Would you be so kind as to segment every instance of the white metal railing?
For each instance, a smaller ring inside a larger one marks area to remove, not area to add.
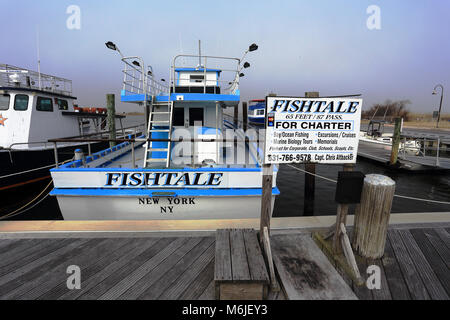
[[[125,92],[125,94],[145,94],[150,96],[154,96],[162,94],[167,94],[169,91],[169,86],[159,82],[154,79],[153,71],[151,66],[148,67],[147,72],[145,69],[145,65],[141,57],[134,56],[132,57],[125,57],[121,59],[124,63],[123,76],[123,89]]]
[[[6,64],[0,64],[0,87],[12,87],[33,89],[68,95],[72,95],[72,81],[70,80],[25,69]]]
[[[176,92],[176,86],[180,79],[176,72],[176,69],[181,68],[186,68],[186,66],[180,63],[176,64],[178,59],[183,58],[185,64],[186,59],[194,61],[187,64],[194,65],[196,60],[199,64],[192,68],[203,71],[203,93],[207,93],[208,82],[212,80],[207,80],[206,73],[208,69],[218,69],[221,73],[221,78],[213,81],[218,83],[213,85],[220,87],[222,94],[230,94],[234,95],[238,93],[239,88],[240,70],[240,59],[229,57],[208,56],[192,55],[178,55],[174,57],[171,68],[170,79],[170,84],[173,92]]]

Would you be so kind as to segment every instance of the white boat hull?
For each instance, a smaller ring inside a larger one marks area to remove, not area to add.
[[[259,218],[261,214],[261,196],[219,196],[211,197],[207,196],[171,197],[131,197],[67,196],[56,196],[65,220],[183,220],[210,219],[230,219]],[[276,196],[272,195],[272,211]]]

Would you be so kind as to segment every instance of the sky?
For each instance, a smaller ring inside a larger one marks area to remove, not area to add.
[[[247,54],[246,59],[251,65],[245,72],[240,85],[242,101],[264,97],[269,92],[290,96],[303,96],[306,91],[319,91],[322,96],[352,94],[362,94],[364,109],[387,100],[410,100],[409,110],[416,112],[430,112],[439,108],[439,97],[431,94],[435,85],[442,84],[445,90],[450,87],[450,0],[319,0],[311,1],[294,0],[286,1],[210,0],[170,1],[60,0],[0,0],[0,62],[37,70],[37,29],[39,33],[41,72],[73,80],[73,92],[81,106],[104,106],[106,93],[116,93],[118,102],[122,83],[122,64],[117,53],[106,48],[104,42],[113,41],[123,54],[141,56],[159,78],[169,79],[169,72],[172,59],[177,54],[198,54],[198,39],[202,44],[202,53],[206,55],[240,57],[252,42],[258,44],[258,50]],[[73,15],[66,11],[71,4],[80,8],[80,28],[69,29],[66,22]],[[373,11],[366,12],[371,5],[379,7],[379,29],[368,29],[367,20],[373,22]],[[137,107],[119,103],[118,111],[134,111]],[[443,113],[450,113],[450,102],[444,93]]]

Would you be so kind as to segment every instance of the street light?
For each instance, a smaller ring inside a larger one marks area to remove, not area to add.
[[[435,86],[433,90],[432,95],[436,95],[437,93],[436,89],[439,87],[441,88],[441,95],[440,104],[439,108],[437,121],[436,128],[438,128],[441,112],[442,105],[443,99],[443,93],[444,89],[442,85],[440,84],[439,84]]]

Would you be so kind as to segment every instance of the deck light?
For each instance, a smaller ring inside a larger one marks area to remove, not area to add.
[[[240,73],[239,76],[240,77],[244,77],[246,75],[244,73]]]
[[[165,79],[161,79],[161,81],[165,82],[166,80]]]
[[[131,63],[134,65],[138,67],[140,67],[140,65],[138,61],[135,60]]]
[[[115,50],[116,52],[117,48],[116,46],[113,42],[109,41],[105,43],[106,47],[112,50]]]
[[[439,84],[435,86],[433,90],[432,95],[436,95],[437,93],[437,88],[441,88],[441,93],[440,104],[438,114],[436,126],[436,128],[438,128],[440,119],[441,112],[443,99],[443,93],[444,89],[443,85]]]
[[[250,67],[250,63],[246,62],[245,62],[243,66],[245,68],[246,68]]]
[[[150,76],[152,75],[152,72],[150,71],[149,70],[147,74]]]
[[[258,45],[257,45],[254,43],[249,46],[249,50],[250,52],[254,51],[258,49]]]

